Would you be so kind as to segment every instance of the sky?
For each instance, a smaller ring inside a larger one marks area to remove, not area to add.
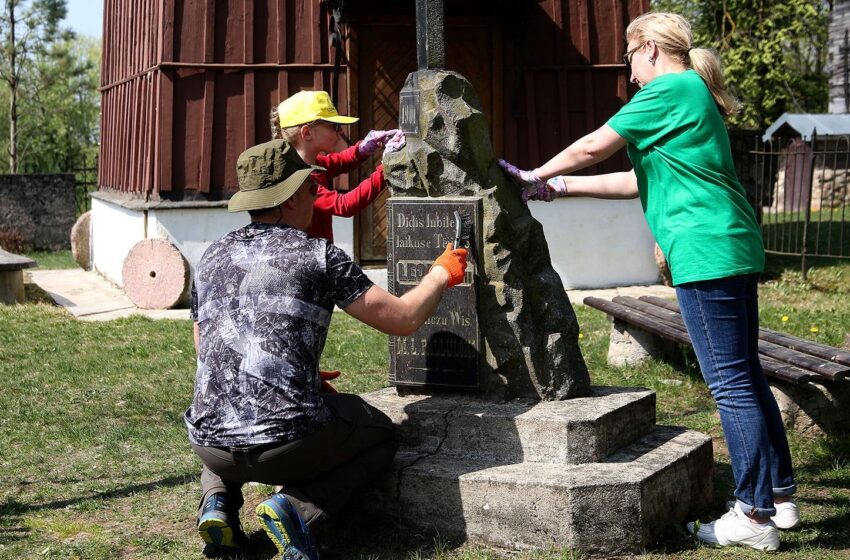
[[[67,0],[67,16],[63,23],[64,26],[68,27],[74,31],[79,35],[85,35],[101,39],[102,28],[103,0]]]

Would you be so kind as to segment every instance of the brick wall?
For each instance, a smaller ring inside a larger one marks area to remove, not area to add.
[[[70,231],[75,221],[75,182],[73,174],[21,174],[19,175],[0,175],[0,232],[17,232],[27,249],[46,250],[70,249]]]

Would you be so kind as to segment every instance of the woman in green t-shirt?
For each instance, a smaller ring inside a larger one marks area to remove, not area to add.
[[[640,197],[648,225],[667,258],[683,316],[704,376],[717,404],[733,467],[736,500],[719,520],[701,525],[687,524],[700,540],[721,546],[737,544],[772,551],[779,546],[778,529],[799,525],[799,510],[790,497],[796,489],[787,441],[778,407],[764,377],[758,357],[758,320],[757,283],[764,266],[764,252],[759,226],[735,172],[723,117],[737,111],[737,102],[726,90],[718,57],[713,51],[693,47],[690,26],[680,15],[650,12],[633,20],[626,31],[628,46],[623,59],[640,91],[603,126],[575,142],[537,169],[525,171],[499,160],[506,172],[524,184],[522,200],[546,200],[564,196],[587,196],[612,199]],[[592,176],[565,175],[605,160],[626,146],[633,171]]]

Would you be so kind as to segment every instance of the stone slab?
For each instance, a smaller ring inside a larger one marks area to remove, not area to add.
[[[0,271],[19,271],[26,268],[36,267],[37,265],[36,261],[28,257],[6,251],[0,248]]]
[[[588,553],[605,555],[638,553],[669,529],[684,522],[692,513],[704,510],[711,502],[713,458],[710,438],[700,433],[672,427],[661,427],[603,461],[576,465],[527,462],[494,462],[466,457],[399,453],[393,473],[379,486],[377,507],[416,530],[513,549],[545,549],[568,547]]]
[[[82,320],[110,320],[138,314],[155,319],[189,319],[189,309],[153,310],[141,310],[135,307],[122,290],[95,272],[78,269],[56,270],[46,270],[36,269],[28,273],[32,281],[48,293],[58,305],[65,307],[75,317]]]
[[[388,415],[396,423],[403,449],[426,453],[440,453],[459,457],[472,456],[482,459],[506,462],[545,462],[565,464],[578,464],[602,460],[613,452],[650,432],[655,424],[655,392],[645,389],[594,386],[589,397],[558,401],[515,400],[503,404],[434,396],[398,396],[392,387],[364,395],[368,402]]]
[[[72,255],[79,266],[85,270],[91,269],[91,218],[92,212],[89,210],[81,215],[77,220],[71,230],[70,238]]]
[[[187,300],[189,289],[189,266],[177,247],[166,239],[145,239],[135,244],[124,259],[122,270],[124,292],[138,308],[163,310],[175,307]]]

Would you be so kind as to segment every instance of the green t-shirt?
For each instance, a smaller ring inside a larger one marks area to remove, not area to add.
[[[760,230],[753,210],[735,173],[728,136],[722,117],[707,86],[696,71],[660,75],[643,88],[606,123],[628,142],[628,153],[636,174],[640,198],[649,227],[670,265],[674,285],[764,271],[764,251]]]

